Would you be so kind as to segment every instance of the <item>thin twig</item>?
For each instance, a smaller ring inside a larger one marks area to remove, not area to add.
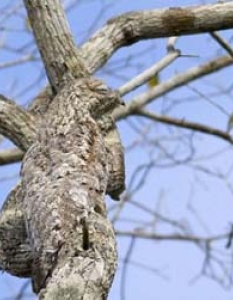
[[[192,68],[187,71],[180,74],[175,75],[166,81],[147,91],[138,95],[131,100],[125,107],[118,108],[114,110],[113,114],[114,120],[119,120],[124,118],[130,115],[135,111],[136,111],[165,94],[173,90],[190,82],[220,70],[220,69],[224,68],[233,64],[233,60],[232,57],[226,56],[221,57],[210,61],[204,64]]]
[[[201,132],[207,134],[216,136],[221,138],[231,143],[233,143],[233,139],[232,139],[231,135],[224,131],[205,125],[193,122],[188,121],[184,119],[178,119],[171,117],[156,114],[146,110],[139,110],[134,113],[137,115],[149,118],[150,119],[159,122],[168,124],[187,129],[189,129]]]
[[[162,234],[152,233],[136,230],[138,231],[127,231],[115,230],[116,234],[120,236],[131,237],[153,240],[157,240],[172,241],[170,240],[177,241],[182,241],[189,242],[202,243],[200,242],[209,243],[215,241],[217,241],[230,238],[229,237],[229,233],[218,235],[206,237],[197,236],[191,235],[171,234]]]
[[[232,58],[233,58],[233,50],[231,46],[225,41],[226,40],[222,38],[219,34],[215,32],[211,32],[210,35],[225,49]]]
[[[158,62],[151,67],[129,81],[119,88],[119,91],[120,95],[124,95],[132,91],[138,87],[145,83],[156,74],[157,74],[162,70],[172,63],[176,58],[180,56],[180,51],[178,50],[173,50],[175,51],[171,51],[164,57]]]

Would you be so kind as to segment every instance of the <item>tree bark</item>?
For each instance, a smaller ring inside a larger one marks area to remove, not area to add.
[[[31,144],[34,139],[35,128],[34,125],[35,125],[33,116],[18,106],[12,101],[1,95],[0,96],[0,133],[7,137],[17,146],[22,150],[26,151]]]
[[[87,70],[79,51],[76,46],[62,7],[60,1],[58,0],[51,1],[47,0],[42,1],[38,0],[24,0],[25,6],[27,10],[30,23],[33,30],[35,39],[45,67],[47,76],[52,87],[57,91],[60,84],[61,84],[63,75],[68,71],[71,72],[72,68],[72,75],[78,78],[80,78],[88,75]]]
[[[33,0],[25,2],[29,18],[46,70],[53,92],[58,95],[50,102],[45,118],[39,124],[35,141],[26,154],[22,166],[22,195],[23,200],[22,209],[27,225],[29,238],[33,254],[32,275],[34,291],[40,295],[40,299],[106,299],[115,271],[117,259],[114,232],[111,225],[107,219],[104,198],[107,188],[109,175],[107,165],[107,153],[101,132],[95,120],[115,106],[121,103],[118,95],[113,93],[101,82],[90,77],[78,49],[76,48],[66,21],[65,16],[59,1],[52,2]]]
[[[213,4],[180,8],[173,8],[159,9],[139,12],[127,13],[121,15],[108,21],[107,24],[98,31],[81,47],[82,55],[85,60],[88,64],[88,70],[92,73],[104,65],[115,52],[116,50],[125,46],[129,46],[141,40],[163,37],[178,36],[195,34],[233,28],[233,3],[229,2],[225,3]]]
[[[117,257],[116,253],[114,232],[106,216],[106,210],[104,200],[107,187],[108,178],[106,150],[99,128],[93,117],[99,114],[98,108],[104,112],[109,110],[109,106],[113,105],[116,101],[112,96],[112,104],[101,82],[91,78],[83,80],[73,80],[66,84],[51,103],[45,118],[41,122],[35,143],[29,149],[23,161],[22,172],[23,211],[27,222],[29,238],[33,247],[33,258],[32,274],[34,291],[40,294],[40,299],[101,299],[106,298],[114,275]]]
[[[1,101],[0,105],[1,121],[1,133],[13,140],[18,147],[27,152],[22,169],[22,213],[27,221],[29,237],[22,228],[24,239],[30,238],[33,248],[31,277],[32,274],[35,291],[39,293],[41,299],[106,299],[115,271],[117,258],[114,232],[106,216],[104,196],[107,191],[109,176],[107,150],[106,142],[112,146],[118,138],[113,130],[104,143],[103,138],[104,132],[95,121],[119,104],[119,97],[115,95],[100,82],[90,77],[91,73],[99,67],[120,47],[131,44],[142,39],[205,32],[233,27],[233,5],[229,3],[190,8],[170,8],[166,10],[126,14],[113,19],[79,50],[76,47],[62,8],[59,1],[24,0],[25,5],[38,47],[52,88],[51,99],[38,109],[44,119],[39,121],[35,130],[36,122],[32,115],[20,109],[8,100]],[[146,97],[142,96],[135,100],[125,109],[116,110],[114,114],[117,119],[134,113],[164,91],[158,89]],[[184,82],[184,78],[179,78],[175,84],[171,82],[168,90],[180,85]],[[211,71],[202,69],[203,75]],[[224,64],[232,64],[231,59]],[[194,71],[192,79],[197,76]],[[15,116],[15,123],[11,122]],[[66,215],[67,210],[72,213]],[[121,149],[118,154],[122,155]]]

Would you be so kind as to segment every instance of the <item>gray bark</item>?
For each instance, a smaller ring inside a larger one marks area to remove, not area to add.
[[[71,72],[71,69],[67,70],[71,65],[72,71],[72,75],[79,78],[89,75],[86,67],[81,56],[81,52],[77,49],[63,9],[59,0],[50,1],[48,0],[23,0],[28,13],[28,16],[36,41],[39,50],[46,70],[47,76],[52,87],[57,91],[65,72],[67,71]]]
[[[108,181],[107,154],[101,133],[97,124],[94,119],[99,113],[98,108],[104,113],[118,100],[112,97],[112,101],[105,101],[108,96],[109,90],[100,82],[94,79],[71,80],[58,94],[52,102],[47,112],[46,119],[40,124],[36,142],[30,148],[23,161],[22,172],[23,210],[25,214],[29,237],[33,250],[32,278],[35,292],[40,293],[41,299],[51,299],[51,295],[56,296],[63,295],[64,299],[102,299],[106,297],[115,271],[116,261],[116,253],[114,233],[110,224],[106,217],[106,211],[104,201]]]
[[[19,197],[13,193],[13,199],[19,202],[19,216],[24,218],[28,234],[22,233],[20,238],[28,239],[31,249],[27,249],[32,263],[30,272],[26,269],[22,276],[32,276],[34,291],[40,295],[40,299],[106,299],[115,272],[117,259],[114,231],[107,218],[104,200],[109,180],[109,172],[107,147],[104,142],[100,127],[104,124],[104,131],[106,122],[99,126],[95,120],[100,117],[120,103],[119,95],[111,91],[101,82],[89,76],[81,59],[64,22],[57,23],[59,17],[64,18],[59,2],[55,1],[54,6],[49,8],[48,4],[35,1],[25,1],[31,23],[41,55],[44,61],[47,74],[51,84],[53,93],[48,105],[45,102],[46,115],[38,121],[34,142],[27,152],[23,162],[21,171],[22,181],[21,188],[17,189]],[[3,236],[3,254],[10,255],[12,245],[7,249],[8,239]],[[55,40],[66,37],[68,45],[60,51],[63,46]],[[8,201],[3,211],[10,211],[12,202]],[[21,262],[29,263],[24,252],[20,252],[23,256]],[[109,132],[115,128],[112,120],[109,116],[110,125]],[[14,229],[25,230],[21,223],[16,225]],[[13,274],[18,272],[18,267],[14,266]],[[45,36],[40,29],[43,23]],[[9,227],[13,227],[12,222],[7,230],[12,233]],[[47,53],[54,50],[53,55]],[[54,33],[55,28],[59,34]],[[5,262],[8,269],[9,263]],[[66,33],[60,36],[60,32]],[[56,62],[52,61],[56,56]],[[47,45],[48,37],[50,41]]]
[[[18,147],[27,152],[22,169],[22,182],[12,192],[4,205],[0,219],[0,233],[1,237],[0,248],[0,264],[14,275],[33,278],[35,291],[40,294],[40,299],[106,299],[116,267],[116,252],[114,232],[106,216],[104,196],[106,192],[116,199],[124,188],[124,157],[119,137],[114,124],[109,116],[110,111],[119,103],[119,97],[115,95],[100,82],[90,77],[90,73],[102,65],[118,47],[133,43],[140,39],[179,34],[188,34],[233,27],[232,4],[217,4],[201,8],[173,9],[129,14],[113,19],[87,43],[80,50],[76,48],[63,11],[58,0],[54,1],[25,0],[25,4],[38,47],[52,88],[50,97],[42,97],[39,102],[33,104],[32,113],[27,113],[8,101],[1,102],[1,133],[13,140]],[[145,98],[128,107],[120,117],[137,112],[138,108],[146,104]],[[11,118],[17,116],[14,123]],[[26,233],[25,220],[28,228]]]
[[[27,150],[31,144],[34,139],[35,127],[34,119],[32,115],[28,113],[23,109],[18,106],[12,101],[1,95],[0,96],[0,133],[7,137],[17,145],[17,146],[23,150]]]

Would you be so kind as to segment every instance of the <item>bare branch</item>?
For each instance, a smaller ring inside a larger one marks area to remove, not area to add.
[[[0,64],[0,69],[13,67],[20,64],[24,64],[23,63],[35,60],[35,56],[34,58],[32,54],[28,54],[30,55],[26,55],[19,58],[15,60],[13,60],[6,62]]]
[[[153,89],[134,98],[134,99],[130,104],[123,108],[117,109],[113,112],[113,116],[116,120],[120,120],[127,116],[133,114],[142,107],[144,106],[144,102],[146,103],[156,99],[162,95],[191,81],[202,77],[212,73],[218,71],[223,68],[229,66],[233,63],[233,59],[228,56],[224,56],[217,59],[208,62],[202,65],[193,68],[182,74],[175,75],[169,80],[157,86]],[[10,150],[12,154],[0,152],[0,166],[8,163],[13,163],[20,160],[22,154],[20,150],[18,152],[15,148],[14,150]],[[217,134],[215,129],[204,128],[203,130],[201,129],[202,132],[209,133],[214,129],[214,135],[221,137],[227,141],[231,142],[230,136],[226,133],[222,131],[217,130]],[[122,87],[118,90],[124,90]],[[36,96],[35,102],[37,98]],[[203,126],[199,124],[201,127]]]
[[[168,124],[187,129],[189,129],[216,136],[221,138],[233,144],[233,140],[230,134],[221,130],[208,126],[193,122],[188,121],[184,119],[178,119],[166,116],[156,114],[149,111],[144,110],[140,110],[135,113],[135,114],[149,118],[152,120]]]
[[[104,64],[115,51],[121,47],[130,45],[141,40],[154,38],[186,35],[233,28],[233,3],[228,3],[215,4],[181,8],[170,8],[166,9],[127,13],[108,21],[107,25],[101,29],[86,43],[81,48],[84,59],[88,62],[89,70],[92,73]]]
[[[229,56],[230,54],[232,58],[233,56],[233,50],[231,46],[217,33],[215,32],[211,32],[213,33],[210,33],[213,38],[229,53]]]
[[[87,75],[87,71],[82,60],[81,56],[80,56],[71,33],[64,11],[61,5],[61,1],[57,0],[52,1],[46,0],[42,1],[38,0],[23,0],[28,13],[28,17],[41,55],[44,63],[49,81],[53,88],[57,89],[64,74],[71,65],[72,69],[76,77]]]
[[[35,133],[34,120],[33,116],[18,106],[12,101],[8,99],[1,95],[0,96],[0,133],[11,140],[16,146],[23,150],[27,150],[31,144]]]
[[[127,231],[115,230],[115,231],[118,236],[135,237],[145,239],[171,241],[169,240],[182,241],[193,242],[198,243],[202,242],[209,243],[215,241],[226,239],[229,237],[229,233],[225,234],[213,236],[205,237],[189,235],[171,234],[162,234],[150,233],[138,230],[134,231]]]
[[[141,108],[152,101],[169,92],[189,82],[207,75],[220,70],[220,69],[224,68],[233,64],[233,59],[228,56],[224,56],[217,59],[212,60],[204,64],[197,67],[192,68],[185,72],[174,76],[168,80],[164,82],[152,89],[140,95],[135,97],[129,104],[123,107],[117,109],[113,112],[113,116],[115,120],[119,120],[134,113]]]
[[[175,60],[180,55],[180,51],[176,50],[172,51],[169,51],[167,55],[158,62],[151,67],[146,70],[142,73],[135,77],[131,80],[119,88],[119,91],[120,95],[123,95],[129,92],[130,92],[143,84],[156,74],[158,73],[165,68]]]
[[[169,52],[177,50],[175,48],[175,42],[176,44],[178,37],[176,36],[172,36],[174,37],[169,37],[167,43],[167,51]]]
[[[13,149],[12,149],[1,151],[0,152],[0,166],[6,165],[12,163],[16,163],[21,161],[24,155],[24,152],[21,151],[17,148]]]

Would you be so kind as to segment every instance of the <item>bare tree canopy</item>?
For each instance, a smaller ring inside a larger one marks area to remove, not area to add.
[[[183,1],[177,1],[176,6],[162,3],[159,9],[149,0],[137,3],[93,1],[29,0],[0,2],[2,14],[0,20],[1,48],[4,58],[0,64],[2,83],[0,98],[0,130],[1,200],[3,204],[0,214],[0,268],[4,273],[0,279],[0,299],[23,299],[29,296],[43,300],[129,298],[154,298],[157,289],[164,299],[170,297],[168,291],[173,285],[170,276],[174,270],[181,283],[186,272],[194,286],[208,277],[214,288],[207,288],[210,298],[215,288],[221,294],[232,285],[232,227],[233,213],[231,209],[233,192],[232,179],[232,135],[233,119],[231,74],[233,61],[232,37],[233,19],[233,1],[219,1],[211,3],[195,0],[192,6],[183,6]],[[2,281],[15,280],[13,276],[21,278],[19,291],[15,296],[4,284],[1,292]],[[114,290],[109,297],[112,282]]]

